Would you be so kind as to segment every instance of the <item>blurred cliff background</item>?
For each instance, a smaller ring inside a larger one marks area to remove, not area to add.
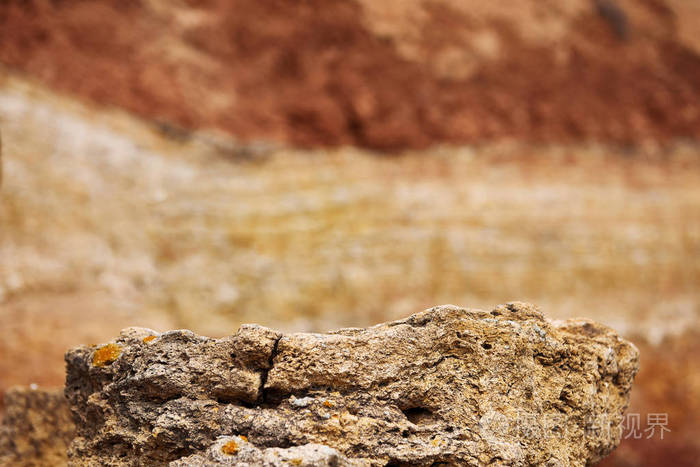
[[[233,332],[241,322],[254,322],[284,330],[316,331],[386,322],[443,302],[484,309],[512,300],[532,301],[551,318],[586,316],[610,325],[641,347],[642,363],[629,412],[640,414],[642,437],[625,439],[604,466],[695,465],[700,455],[700,4],[697,0],[529,0],[484,2],[475,0],[305,0],[122,0],[0,1],[0,126],[3,138],[3,179],[0,191],[0,391],[14,384],[62,385],[64,350],[73,345],[106,341],[128,325],[159,329],[188,328],[214,337]],[[648,414],[667,413],[669,433],[646,436]]]

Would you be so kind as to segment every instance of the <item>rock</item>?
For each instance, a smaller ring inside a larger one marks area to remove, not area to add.
[[[363,329],[344,329],[326,334],[282,334],[259,326],[243,325],[236,334],[219,339],[200,337],[189,331],[173,331],[162,334],[139,328],[126,329],[115,341],[96,347],[78,347],[68,352],[66,393],[79,431],[68,452],[74,465],[216,465],[376,465],[419,464],[583,466],[597,461],[613,450],[620,440],[620,426],[638,364],[638,350],[607,327],[586,320],[548,321],[531,304],[513,303],[487,312],[448,306],[436,307],[401,320]]]
[[[75,430],[63,391],[59,389],[50,390],[16,387],[8,390],[4,395],[5,407],[4,415],[0,429],[0,466],[27,466],[46,465],[50,466],[65,465],[67,461],[66,449],[75,435]]]
[[[170,467],[193,467],[219,465],[240,465],[289,466],[322,467],[326,466],[332,467],[368,466],[372,464],[367,460],[349,460],[334,449],[327,446],[316,444],[308,444],[286,448],[271,448],[259,449],[242,436],[221,437],[203,454],[195,454],[170,463]]]

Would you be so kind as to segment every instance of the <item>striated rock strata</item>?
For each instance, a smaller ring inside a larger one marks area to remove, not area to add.
[[[585,320],[549,322],[531,304],[513,303],[487,312],[448,306],[436,307],[401,320],[363,329],[343,329],[325,334],[284,334],[256,325],[243,325],[236,334],[219,339],[200,337],[189,331],[156,332],[140,328],[125,329],[115,341],[96,347],[78,347],[68,352],[66,392],[78,432],[69,449],[69,459],[74,465],[373,465],[584,465],[597,461],[613,450],[620,438],[620,425],[638,363],[638,350],[607,327]]]

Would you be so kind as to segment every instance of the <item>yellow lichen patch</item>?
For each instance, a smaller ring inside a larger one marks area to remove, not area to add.
[[[289,461],[292,465],[302,465],[303,461],[303,459],[299,458],[294,458]]]
[[[151,336],[148,336],[143,339],[143,343],[148,343],[154,340],[158,336],[153,335],[149,335]]]
[[[440,446],[445,444],[445,441],[441,439],[438,437],[437,437],[431,441],[431,444],[436,447]]]
[[[323,404],[325,407],[330,408],[334,407],[334,403],[333,402],[329,400],[325,400],[323,403]]]
[[[238,452],[239,448],[237,443],[233,440],[231,440],[222,446],[221,451],[225,454],[230,455],[234,455]]]
[[[248,438],[244,435],[240,435],[239,437],[245,442],[248,442]]]
[[[113,362],[118,358],[122,351],[122,347],[117,344],[111,343],[98,348],[94,353],[92,362],[94,366],[101,367],[107,364],[111,364]]]

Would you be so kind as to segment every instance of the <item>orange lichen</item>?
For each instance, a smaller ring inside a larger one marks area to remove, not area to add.
[[[230,455],[234,455],[238,452],[239,448],[237,443],[233,440],[231,440],[222,446],[221,451],[225,454]]]
[[[122,351],[122,347],[118,344],[110,343],[99,348],[95,351],[93,357],[92,361],[93,365],[97,367],[101,367],[107,364],[111,364],[113,362],[118,358]]]
[[[441,439],[438,437],[437,437],[431,441],[431,444],[436,447],[437,447],[446,443]]]
[[[149,335],[151,336],[148,336],[143,339],[143,343],[147,343],[153,341],[158,336],[153,335]]]
[[[334,403],[333,402],[329,400],[325,400],[323,403],[323,404],[325,407],[330,408],[334,407]]]
[[[248,442],[248,438],[244,435],[240,435],[239,437],[245,442]]]

